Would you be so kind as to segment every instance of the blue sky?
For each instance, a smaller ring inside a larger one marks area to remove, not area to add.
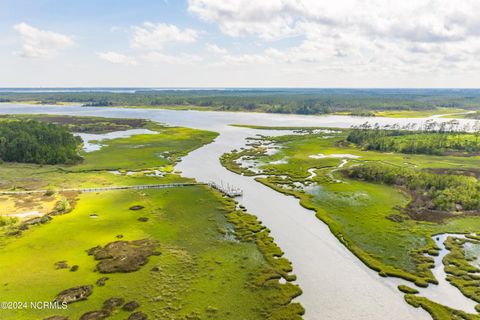
[[[480,15],[480,2],[473,0],[455,2],[444,0],[407,0],[402,2],[390,0],[338,0],[334,1],[302,0],[163,0],[84,0],[80,1],[40,0],[0,0],[0,87],[55,86],[137,86],[160,87],[480,87]]]

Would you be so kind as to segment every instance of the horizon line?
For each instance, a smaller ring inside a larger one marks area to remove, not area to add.
[[[139,89],[162,90],[234,90],[257,89],[300,89],[319,90],[323,89],[332,90],[338,89],[343,90],[386,90],[390,89],[419,90],[480,90],[480,87],[289,87],[285,86],[271,87],[242,87],[238,86],[216,87],[191,87],[187,86],[183,87],[173,86],[171,87],[167,86],[163,87],[143,86],[48,86],[44,87],[40,86],[26,86],[24,87],[0,87],[0,90],[9,90],[32,89],[48,90],[57,89]]]

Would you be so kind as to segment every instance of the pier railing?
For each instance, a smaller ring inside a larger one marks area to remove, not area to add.
[[[208,184],[210,187],[215,189],[230,197],[238,197],[243,195],[243,191],[239,188],[232,186],[229,184],[224,184],[223,181],[219,184],[218,184],[214,182],[209,182]]]
[[[11,191],[0,191],[1,195],[29,194],[40,193],[46,193],[50,191],[59,192],[97,192],[115,190],[125,190],[132,189],[136,190],[147,189],[153,189],[170,188],[190,186],[197,185],[206,185],[203,183],[170,183],[168,184],[156,184],[138,185],[116,186],[101,187],[89,188],[68,188],[56,190],[33,190]]]
[[[120,186],[97,187],[93,188],[68,188],[56,190],[49,190],[45,189],[41,190],[32,190],[10,191],[0,191],[0,195],[11,195],[34,194],[44,194],[51,191],[58,192],[98,192],[116,190],[132,190],[153,189],[172,188],[192,186],[199,185],[206,185],[217,190],[230,197],[235,197],[242,196],[243,193],[241,189],[230,186],[229,184],[225,185],[223,183],[219,184],[213,182],[205,183],[195,183],[179,183],[157,184],[134,185]]]

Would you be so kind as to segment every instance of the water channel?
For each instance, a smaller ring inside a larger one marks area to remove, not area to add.
[[[50,106],[11,104],[0,104],[0,113],[9,114],[57,114],[127,118],[142,118],[157,121],[161,123],[215,131],[220,133],[219,137],[212,143],[194,151],[185,157],[176,167],[185,177],[192,177],[202,182],[228,183],[243,190],[243,197],[236,199],[247,208],[248,212],[256,215],[271,230],[271,234],[293,264],[298,283],[304,292],[297,300],[306,308],[305,320],[337,320],[363,319],[368,320],[413,320],[432,319],[425,311],[411,307],[404,302],[403,296],[396,287],[399,283],[414,286],[400,279],[381,277],[368,268],[349,251],[331,234],[327,226],[315,217],[315,213],[300,206],[297,199],[277,192],[255,181],[250,177],[238,175],[227,170],[220,165],[219,158],[223,153],[245,146],[246,138],[254,136],[260,133],[267,135],[286,134],[280,131],[267,131],[229,126],[232,124],[241,124],[275,126],[300,126],[338,127],[343,128],[361,124],[366,121],[377,122],[383,125],[390,124],[423,123],[426,119],[411,119],[369,118],[342,116],[314,116],[243,113],[187,111],[68,106]],[[431,286],[425,290],[421,290],[421,294],[446,305],[472,312],[475,303],[465,297],[455,288],[441,280],[441,286]],[[460,124],[470,121],[460,119]],[[439,122],[450,119],[435,119]]]

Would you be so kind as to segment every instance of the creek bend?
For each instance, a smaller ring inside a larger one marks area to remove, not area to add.
[[[377,122],[382,125],[390,124],[423,123],[426,119],[416,119],[369,118],[342,116],[314,116],[194,111],[184,111],[95,107],[26,105],[5,103],[0,105],[2,114],[51,114],[127,118],[143,118],[167,124],[215,131],[221,133],[214,142],[196,150],[187,155],[176,167],[186,177],[194,178],[201,182],[228,183],[243,190],[243,196],[236,199],[251,213],[257,215],[264,225],[271,230],[271,234],[293,264],[294,272],[297,276],[297,281],[304,293],[296,299],[306,308],[305,319],[312,320],[330,319],[401,320],[413,320],[430,319],[429,315],[421,309],[415,309],[404,302],[401,292],[395,287],[400,284],[412,285],[400,279],[392,278],[383,278],[367,267],[339,242],[330,232],[327,226],[315,216],[314,212],[301,207],[297,199],[277,192],[257,182],[251,177],[241,176],[227,170],[219,163],[219,157],[224,153],[245,146],[246,138],[259,134],[270,135],[286,134],[284,132],[272,130],[267,131],[229,126],[232,124],[242,124],[272,126],[290,126],[306,127],[310,126],[347,128],[353,125],[359,125],[366,121]],[[459,291],[451,290],[441,291],[430,285],[428,290],[420,290],[421,294],[445,305],[470,311],[473,304],[472,300],[458,298]],[[439,122],[451,120],[435,119]],[[462,124],[470,120],[459,120]],[[449,301],[456,301],[453,306]]]

